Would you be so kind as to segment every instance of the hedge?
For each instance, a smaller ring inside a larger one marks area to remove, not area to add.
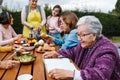
[[[120,36],[120,16],[117,16],[104,13],[98,12],[82,12],[76,10],[71,12],[74,12],[78,17],[79,18],[85,15],[93,15],[97,17],[98,17],[101,22],[103,26],[103,34],[108,37],[116,36]],[[21,23],[21,12],[11,12],[12,15],[14,19],[14,25],[12,25],[16,32],[18,33],[22,33],[23,25]],[[46,16],[50,15],[51,11],[50,13],[50,9],[48,12],[46,10],[47,15]]]

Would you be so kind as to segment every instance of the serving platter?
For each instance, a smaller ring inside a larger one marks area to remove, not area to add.
[[[13,59],[19,61],[20,61],[21,64],[29,64],[33,63],[36,59],[36,58],[37,57],[32,54],[23,54],[19,56],[14,55],[16,56],[13,56]]]

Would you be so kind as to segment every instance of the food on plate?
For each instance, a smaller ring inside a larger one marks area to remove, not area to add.
[[[24,49],[27,50],[32,50],[36,47],[34,46],[24,46]]]
[[[37,52],[50,51],[55,51],[55,48],[48,45],[49,44],[44,43],[44,46],[40,46],[37,48]]]
[[[50,47],[46,42],[43,47],[44,50],[47,51],[45,50],[50,50]]]
[[[53,47],[52,46],[50,50],[52,51],[55,51],[55,48]]]
[[[30,54],[30,52],[22,52],[22,54]]]
[[[43,51],[43,47],[41,46],[40,45],[37,49],[37,51]]]
[[[20,46],[14,50],[17,52],[24,52],[26,50],[21,46]]]
[[[41,39],[33,45],[37,46],[36,47],[44,45],[44,40]]]
[[[28,39],[27,43],[29,47],[30,46],[34,46],[34,44],[38,41],[35,39]]]
[[[36,39],[31,39],[33,40],[30,42],[35,43],[38,41]]]
[[[45,33],[42,32],[40,36],[42,38],[46,38],[47,37]]]
[[[41,39],[37,42],[41,45],[45,44],[43,43],[45,42]]]
[[[24,42],[20,39],[18,39],[14,42],[17,44],[22,44]]]
[[[17,39],[17,42],[20,43],[21,43],[21,39]]]
[[[18,60],[21,62],[26,62],[30,61],[35,60],[35,56],[33,55],[20,55],[22,56],[18,56]]]

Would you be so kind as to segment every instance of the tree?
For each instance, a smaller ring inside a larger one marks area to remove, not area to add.
[[[0,0],[0,6],[2,4],[3,0]]]
[[[0,0],[0,14],[2,11],[2,5],[1,7],[3,0]]]
[[[120,0],[117,0],[115,7],[115,11],[120,14]]]

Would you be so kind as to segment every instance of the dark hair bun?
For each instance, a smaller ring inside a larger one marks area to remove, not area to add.
[[[0,24],[10,24],[10,14],[7,12],[4,12],[0,13]]]

